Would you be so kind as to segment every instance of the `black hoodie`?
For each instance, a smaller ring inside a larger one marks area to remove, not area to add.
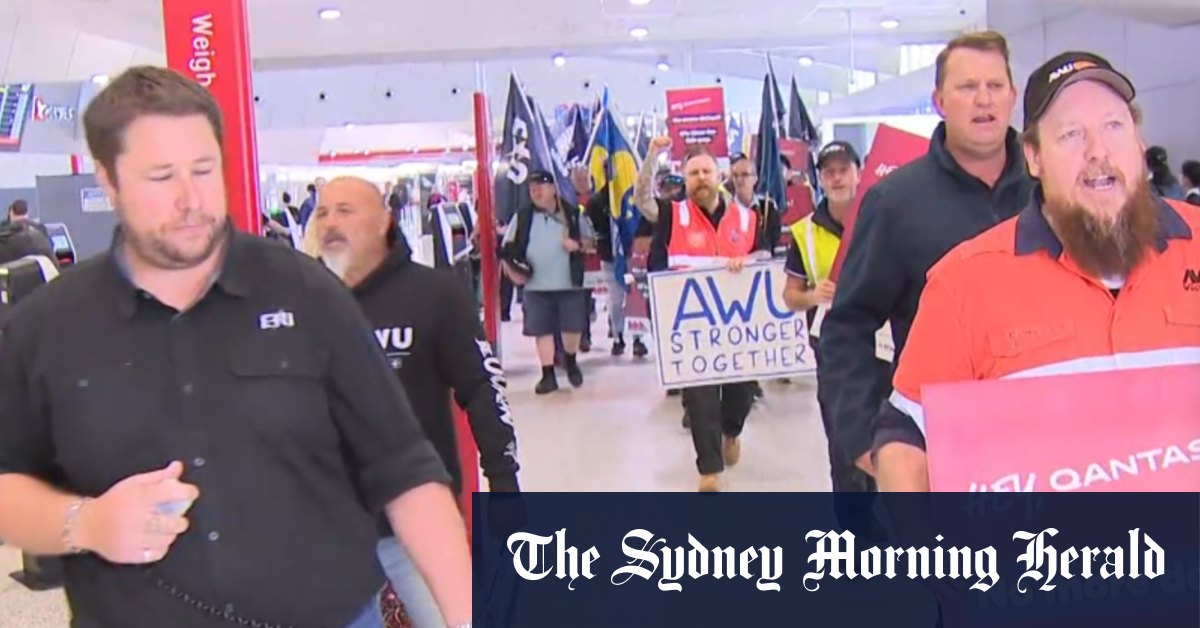
[[[456,495],[461,488],[462,482],[450,394],[466,410],[481,457],[481,465],[493,492],[518,491],[516,445],[511,412],[505,394],[507,383],[500,363],[483,334],[476,306],[467,289],[455,275],[411,262],[411,250],[403,237],[399,235],[383,263],[352,290],[375,330],[375,334],[393,369],[397,372],[423,428],[451,474]]]

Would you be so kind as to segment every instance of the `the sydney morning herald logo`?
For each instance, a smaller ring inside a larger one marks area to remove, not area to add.
[[[899,547],[858,547],[853,532],[811,530],[803,539],[814,548],[806,558],[802,586],[806,591],[816,592],[825,578],[860,580],[907,578],[913,580],[967,580],[972,591],[989,592],[1000,580],[996,547],[944,546],[944,537],[938,533],[927,546]],[[636,579],[655,582],[660,591],[682,592],[686,580],[717,579],[752,581],[760,592],[780,592],[785,560],[784,549],[779,546],[708,546],[689,532],[684,545],[674,545],[646,529],[633,529],[621,540],[622,565],[610,574],[609,583],[618,587]],[[1141,529],[1128,530],[1128,537],[1109,547],[1056,547],[1060,531],[1051,527],[1038,532],[1016,531],[1010,540],[1024,549],[1017,560],[1024,571],[1016,581],[1018,593],[1051,592],[1064,580],[1156,579],[1165,573],[1166,558],[1163,548]],[[569,544],[565,527],[546,537],[529,532],[512,533],[506,540],[516,574],[529,582],[552,578],[564,582],[571,592],[597,577],[595,564],[602,556],[595,545],[585,550]]]

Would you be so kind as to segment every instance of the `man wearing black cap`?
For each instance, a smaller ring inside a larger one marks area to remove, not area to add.
[[[785,303],[794,311],[807,313],[810,330],[810,341],[818,367],[818,401],[828,441],[832,487],[833,492],[862,492],[873,490],[874,485],[869,475],[856,467],[854,463],[835,443],[832,405],[834,392],[823,374],[819,339],[821,323],[833,299],[836,286],[829,276],[840,246],[845,217],[856,195],[860,177],[861,159],[852,145],[842,141],[834,141],[825,146],[817,155],[818,176],[826,195],[813,213],[792,225],[793,242],[789,248],[785,267],[788,279],[783,295]],[[875,364],[879,385],[886,387],[890,379],[890,363],[876,359]],[[887,391],[878,389],[872,393],[882,398]]]
[[[555,335],[561,333],[565,350],[564,366],[572,387],[582,386],[583,376],[576,360],[582,332],[588,323],[587,305],[583,288],[584,273],[583,252],[593,246],[594,236],[590,224],[579,211],[559,198],[553,174],[545,171],[532,171],[528,179],[532,204],[519,210],[506,233],[502,254],[504,270],[514,282],[524,286],[524,335],[535,338],[543,373],[534,391],[541,396],[558,390],[555,368]]]
[[[934,132],[927,155],[894,171],[865,193],[831,310],[822,325],[823,384],[834,394],[834,438],[847,456],[870,473],[871,424],[885,398],[876,392],[887,389],[878,380],[876,333],[890,321],[896,356],[901,356],[929,268],[954,246],[1017,214],[1027,203],[1031,187],[1017,134],[1009,125],[1017,96],[1008,62],[1008,44],[1001,34],[989,31],[965,34],[950,42],[936,58],[934,102],[944,120]]]
[[[1200,256],[1200,241],[1193,235],[1200,226],[1200,210],[1181,202],[1163,199],[1151,192],[1133,84],[1102,58],[1088,53],[1070,52],[1051,59],[1030,76],[1025,95],[1024,154],[1039,185],[1026,209],[1017,217],[956,248],[934,266],[895,379],[895,393],[878,418],[874,437],[880,489],[900,491],[928,490],[922,388],[941,383],[1077,373],[1200,363],[1200,326],[1196,325],[1200,291],[1188,277]],[[985,451],[990,442],[962,443]]]

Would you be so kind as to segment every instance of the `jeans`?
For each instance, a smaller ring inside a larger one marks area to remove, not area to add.
[[[627,294],[627,287],[623,281],[615,275],[615,264],[611,262],[602,262],[602,268],[608,292],[608,301],[610,324],[614,338],[621,337],[625,330],[625,306]]]
[[[378,593],[360,616],[347,626],[347,628],[385,628],[382,615],[382,609],[380,605]]]
[[[444,628],[445,621],[433,595],[421,575],[403,547],[394,536],[379,540],[377,554],[380,562],[397,595],[404,606],[414,628]]]

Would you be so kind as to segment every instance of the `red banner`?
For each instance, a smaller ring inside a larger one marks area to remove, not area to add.
[[[728,157],[728,147],[723,87],[704,87],[666,90],[668,131],[673,143],[671,150],[671,160],[680,162],[692,146],[704,146],[714,157]]]
[[[951,384],[927,387],[922,393],[927,429],[928,464],[932,491],[981,491],[1200,492],[1200,386],[1200,366],[1183,366],[1037,378]]]
[[[786,195],[787,201],[787,206],[782,217],[782,226],[787,227],[809,215],[815,210],[814,206],[812,188],[804,184],[809,155],[809,148],[807,143],[801,140],[795,139],[779,138],[780,155],[786,157],[791,165]]]
[[[846,254],[850,246],[859,207],[866,192],[876,183],[900,167],[926,154],[929,148],[929,138],[897,129],[886,125],[879,125],[864,167],[860,184],[854,201],[846,215],[844,223],[844,234],[831,273],[831,280],[837,281]]]
[[[231,218],[237,228],[256,234],[261,232],[261,215],[259,207],[259,182],[248,25],[245,0],[162,0],[167,65],[207,87],[220,105],[224,123],[224,175]]]

